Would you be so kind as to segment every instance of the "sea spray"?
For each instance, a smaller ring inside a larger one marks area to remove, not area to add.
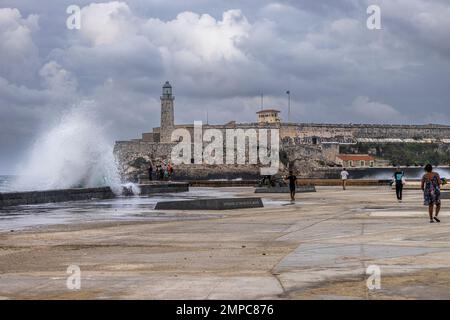
[[[393,175],[397,168],[393,167],[391,168],[368,168],[361,170],[361,176],[357,178],[365,179],[384,180],[388,180],[392,179]],[[420,180],[423,176],[425,172],[423,167],[402,167],[401,170],[405,172],[406,179],[413,180]],[[450,178],[450,168],[446,167],[434,167],[434,171],[438,173],[441,177]],[[359,172],[356,169],[353,173],[350,168],[350,176],[355,176]]]
[[[19,191],[30,190],[38,190],[59,189],[81,187],[89,187],[110,186],[116,194],[121,192],[120,180],[112,145],[106,137],[104,128],[97,119],[92,103],[80,103],[62,116],[53,128],[42,134],[35,142],[31,149],[27,160],[16,169],[21,176],[14,182],[12,188]]]
[[[138,184],[129,182],[127,183],[125,183],[121,186],[124,188],[128,191],[130,195],[139,195],[141,194],[141,190]]]

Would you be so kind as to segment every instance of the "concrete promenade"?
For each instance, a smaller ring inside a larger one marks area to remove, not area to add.
[[[135,221],[88,223],[0,233],[0,298],[75,299],[274,299],[416,299],[450,298],[450,200],[444,200],[440,224],[430,224],[419,190],[406,190],[403,203],[398,203],[392,190],[386,186],[368,187],[350,187],[345,192],[337,187],[318,187],[316,193],[299,194],[296,205],[289,205],[285,194],[264,194],[265,208],[199,212],[171,211],[165,213],[193,218],[181,221],[147,222]],[[377,264],[381,270],[381,290],[369,291],[366,286],[366,267]],[[81,290],[68,290],[66,286],[68,265],[79,265],[81,269]],[[231,188],[244,198],[254,196],[254,188]]]

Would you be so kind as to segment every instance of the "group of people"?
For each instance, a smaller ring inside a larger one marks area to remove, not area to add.
[[[439,222],[441,221],[438,217],[441,207],[441,191],[442,180],[438,173],[434,171],[431,164],[427,164],[425,167],[425,173],[421,180],[421,190],[423,191],[424,201],[424,205],[428,207],[430,223]],[[403,196],[403,188],[406,182],[405,178],[405,174],[400,167],[397,167],[393,175],[393,182],[395,185],[397,201],[402,202]],[[297,178],[291,170],[285,180],[289,181],[291,202],[295,202],[296,182]],[[343,190],[346,190],[347,183],[350,173],[344,168],[340,173],[341,177]]]
[[[158,165],[156,166],[155,171],[152,164],[151,163],[148,169],[148,176],[150,181],[157,180],[163,181],[165,180],[169,180],[173,177],[174,169],[172,164],[168,163],[167,165],[163,163],[164,164]]]

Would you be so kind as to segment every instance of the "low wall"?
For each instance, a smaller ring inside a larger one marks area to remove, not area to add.
[[[288,187],[259,187],[255,188],[255,193],[290,193],[290,188]],[[311,185],[301,185],[296,187],[296,193],[305,193],[316,192],[316,190],[315,186]]]
[[[254,187],[258,185],[259,181],[255,180],[241,180],[221,181],[223,180],[215,181],[199,181],[189,181],[189,185],[193,187]],[[305,179],[297,179],[297,186],[338,186],[342,185],[342,179],[313,179],[307,178]],[[351,179],[347,181],[347,185],[352,186],[374,186],[389,185],[392,180],[373,180]]]
[[[102,187],[100,188],[90,188],[70,189],[54,190],[38,191],[22,192],[0,193],[0,208],[4,207],[20,205],[26,205],[47,203],[58,202],[75,201],[95,199],[110,199],[115,197],[115,196],[110,187]]]
[[[243,187],[243,186],[247,187],[251,186],[252,187],[256,186],[258,184],[258,180],[216,180],[218,181],[212,180],[196,180],[194,181],[189,181],[189,185],[193,187]]]
[[[180,201],[172,201],[158,202],[155,208],[157,210],[229,210],[236,209],[253,208],[257,208],[264,207],[263,203],[261,198],[221,198],[217,199],[203,199]]]
[[[297,185],[304,185],[325,186],[342,186],[342,179],[297,179]],[[388,186],[392,180],[366,180],[354,179],[356,180],[349,179],[347,182],[347,186],[384,186],[382,185]]]
[[[188,183],[178,182],[172,182],[158,183],[154,182],[156,183],[141,184],[139,185],[140,191],[140,195],[145,195],[161,193],[170,193],[185,192],[189,191],[189,185]]]
[[[403,188],[406,190],[421,190],[421,181],[417,181],[406,180],[406,183]],[[450,185],[448,184],[444,185],[441,185],[441,190],[450,190]],[[395,189],[395,184],[393,184],[391,189]]]
[[[441,199],[450,199],[450,192],[442,192],[441,195]]]

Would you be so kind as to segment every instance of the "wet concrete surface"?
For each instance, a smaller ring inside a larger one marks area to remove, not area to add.
[[[430,224],[419,190],[406,190],[403,203],[395,201],[395,193],[388,187],[351,187],[346,192],[337,187],[318,187],[316,193],[300,194],[295,204],[290,205],[285,194],[263,194],[264,208],[231,210],[223,212],[201,211],[191,212],[182,210],[162,212],[173,219],[142,219],[139,213],[150,214],[155,211],[144,204],[136,205],[118,219],[112,219],[100,208],[87,210],[90,218],[95,210],[103,211],[102,219],[76,219],[70,222],[27,227],[11,232],[5,228],[0,234],[0,298],[69,299],[267,299],[450,299],[450,232],[449,201],[443,200],[440,224]],[[253,194],[254,188],[226,188],[207,191],[200,196],[217,195],[247,197]],[[66,285],[68,265],[78,265],[81,270],[81,290],[69,290]],[[379,266],[381,273],[381,290],[368,290],[366,283],[368,276],[365,269],[372,265]],[[126,210],[123,202],[117,211]],[[139,219],[129,218],[138,215]]]

